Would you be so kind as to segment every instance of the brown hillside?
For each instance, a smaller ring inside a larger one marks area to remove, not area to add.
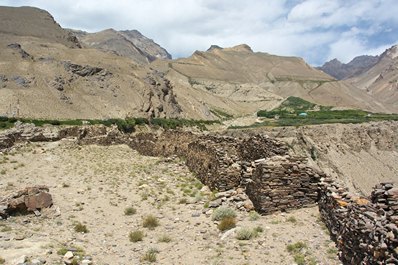
[[[75,37],[61,27],[47,11],[32,7],[0,7],[0,34],[8,34],[20,36],[30,36],[64,44],[69,47],[80,47],[80,45]]]
[[[398,112],[398,46],[396,45],[385,51],[381,56],[378,63],[370,69],[364,73],[360,75],[347,80],[347,81],[365,91],[374,98],[395,112]]]

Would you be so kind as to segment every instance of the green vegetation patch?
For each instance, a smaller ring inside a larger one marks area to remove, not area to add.
[[[288,97],[280,106],[270,111],[263,110],[257,111],[257,116],[265,119],[264,121],[248,126],[234,126],[229,128],[232,129],[253,128],[265,126],[275,127],[276,126],[298,126],[322,124],[341,123],[345,124],[348,123],[361,123],[373,121],[392,120],[398,120],[398,114],[394,114],[374,113],[356,109],[338,110],[333,110],[331,106],[326,106],[318,105],[297,97]]]

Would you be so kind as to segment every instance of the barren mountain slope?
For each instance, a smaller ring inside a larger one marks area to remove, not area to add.
[[[103,31],[95,33],[78,32],[78,37],[81,42],[88,47],[96,48],[101,50],[113,52],[118,55],[129,58],[138,63],[146,64],[158,58],[161,59],[171,59],[171,55],[163,48],[150,39],[145,37],[139,32],[135,30],[127,31],[117,31],[113,29],[108,29]]]
[[[375,98],[375,100],[382,102],[385,106],[391,109],[396,112],[398,111],[398,44],[386,50],[381,56],[378,63],[374,66],[364,73],[360,75],[347,80],[349,82],[365,91],[370,95]]]
[[[258,52],[254,53],[248,45],[240,45],[235,47],[222,49],[214,46],[206,52],[197,51],[189,58],[176,60],[168,63],[170,80],[187,87],[187,81],[192,89],[200,90],[239,102],[258,107],[262,105],[266,108],[273,106],[282,98],[290,96],[297,96],[319,104],[343,107],[359,108],[377,111],[388,111],[369,96],[350,85],[335,79],[324,73],[311,67],[300,58],[277,56]]]
[[[325,63],[323,66],[316,68],[334,77],[339,80],[345,79],[362,74],[363,73],[368,70],[376,64],[379,60],[379,56],[374,56],[362,55],[355,58],[346,64],[340,62],[339,60],[335,59]]]
[[[61,43],[69,47],[80,47],[80,45],[74,35],[73,35],[59,26],[54,19],[47,11],[32,7],[0,7],[0,33],[22,36],[28,36],[37,37],[46,40]]]

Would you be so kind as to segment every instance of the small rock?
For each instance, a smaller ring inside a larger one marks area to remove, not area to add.
[[[246,210],[249,211],[254,210],[254,206],[251,200],[249,199],[245,201],[243,205]]]
[[[15,259],[13,264],[17,264],[16,265],[25,263],[27,260],[27,256],[25,255],[20,256],[19,258]]]
[[[81,265],[88,265],[92,264],[92,261],[87,259],[85,259],[81,261]]]
[[[31,265],[39,265],[43,264],[41,260],[37,259],[32,259],[31,261]]]
[[[228,239],[230,237],[234,235],[236,230],[238,229],[236,228],[232,228],[234,229],[231,229],[222,234],[221,239],[222,240]]]
[[[194,217],[200,217],[201,213],[199,212],[194,212],[194,214],[193,212],[191,216]]]
[[[66,252],[66,254],[64,255],[64,259],[68,259],[68,260],[73,258],[74,256],[73,252],[71,251],[70,251]]]
[[[222,200],[221,199],[217,199],[217,200],[212,201],[209,203],[209,207],[211,208],[215,208],[219,207],[222,203]]]

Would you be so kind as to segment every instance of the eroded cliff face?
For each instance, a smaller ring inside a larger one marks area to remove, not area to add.
[[[328,174],[340,181],[351,190],[364,194],[369,194],[374,186],[381,182],[397,182],[398,178],[398,122],[373,122],[365,124],[341,124],[310,126],[299,127],[299,128],[292,127],[265,129],[260,129],[271,136],[275,137],[288,143],[292,153],[307,156],[311,164],[318,167]]]

